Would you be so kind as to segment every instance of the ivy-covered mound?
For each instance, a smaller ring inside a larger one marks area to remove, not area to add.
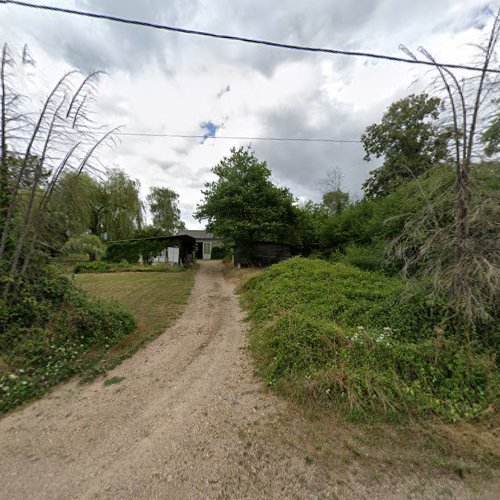
[[[245,283],[242,289],[253,327],[251,331],[251,347],[261,374],[270,385],[291,397],[329,406],[352,418],[367,417],[399,418],[404,414],[437,415],[453,421],[487,414],[498,399],[499,376],[496,368],[495,349],[482,344],[479,340],[466,342],[459,332],[448,329],[444,311],[427,303],[425,297],[405,299],[403,283],[398,279],[339,263],[333,264],[319,260],[295,258],[275,265]]]
[[[136,328],[134,318],[117,303],[105,302],[89,296],[85,293],[76,289],[70,280],[45,267],[29,280],[18,283],[7,301],[0,298],[0,412],[4,412],[32,398],[43,394],[52,386],[86,369],[84,358],[85,352],[98,347],[106,348],[117,342]]]

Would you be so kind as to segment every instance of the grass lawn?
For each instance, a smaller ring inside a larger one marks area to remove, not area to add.
[[[136,331],[129,335],[106,351],[101,348],[89,353],[89,365],[94,366],[88,376],[107,370],[115,366],[138,350],[143,344],[155,338],[174,322],[182,313],[188,300],[194,280],[194,269],[179,273],[151,272],[146,273],[134,272],[94,274],[77,274],[74,279],[77,285],[86,291],[105,299],[115,299],[121,303],[134,314],[138,325]]]

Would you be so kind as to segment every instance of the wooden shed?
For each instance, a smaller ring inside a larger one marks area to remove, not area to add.
[[[237,245],[234,252],[234,265],[250,265],[262,267],[266,267],[286,259],[291,258],[291,251],[289,245],[282,243],[258,241],[254,242]]]
[[[196,239],[187,235],[176,235],[174,236],[166,236],[139,238],[109,242],[104,260],[112,262],[120,262],[123,260],[133,263],[138,262],[155,264],[165,262],[169,262],[173,264],[186,265],[193,262],[196,249]]]
[[[188,235],[175,235],[173,236],[156,238],[156,240],[163,243],[164,247],[160,253],[153,259],[152,264],[164,262],[169,262],[175,264],[187,265],[193,262],[196,249],[196,239]]]
[[[207,231],[203,230],[196,230],[182,229],[177,232],[175,236],[190,236],[196,240],[196,258],[202,260],[210,260],[212,257],[212,252],[213,248],[219,246],[220,242],[215,239],[212,233],[208,233]]]

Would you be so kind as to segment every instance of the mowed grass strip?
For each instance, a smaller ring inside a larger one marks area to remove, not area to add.
[[[104,299],[114,299],[121,303],[128,310],[134,314],[137,322],[137,329],[125,338],[107,350],[101,348],[89,353],[87,361],[92,368],[88,373],[88,377],[112,368],[134,353],[147,342],[155,338],[171,325],[183,312],[189,298],[194,281],[195,269],[177,273],[155,272],[144,273],[134,272],[95,274],[83,274],[75,275],[75,283],[84,290]]]

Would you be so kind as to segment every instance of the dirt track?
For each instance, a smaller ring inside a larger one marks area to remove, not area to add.
[[[374,498],[409,497],[416,480],[397,485],[393,483],[379,484],[370,492],[351,475],[340,480],[322,465],[312,462],[293,435],[300,434],[300,428],[290,428],[283,432],[283,420],[289,410],[284,402],[266,392],[255,378],[246,349],[245,326],[233,285],[223,278],[221,264],[203,263],[197,275],[192,295],[183,317],[160,337],[107,375],[126,378],[121,383],[105,387],[101,378],[86,386],[72,382],[56,389],[47,397],[5,417],[0,422],[0,499],[61,498],[319,498]],[[468,497],[466,491],[454,484],[455,496]],[[435,489],[419,489],[421,496],[434,496]]]

